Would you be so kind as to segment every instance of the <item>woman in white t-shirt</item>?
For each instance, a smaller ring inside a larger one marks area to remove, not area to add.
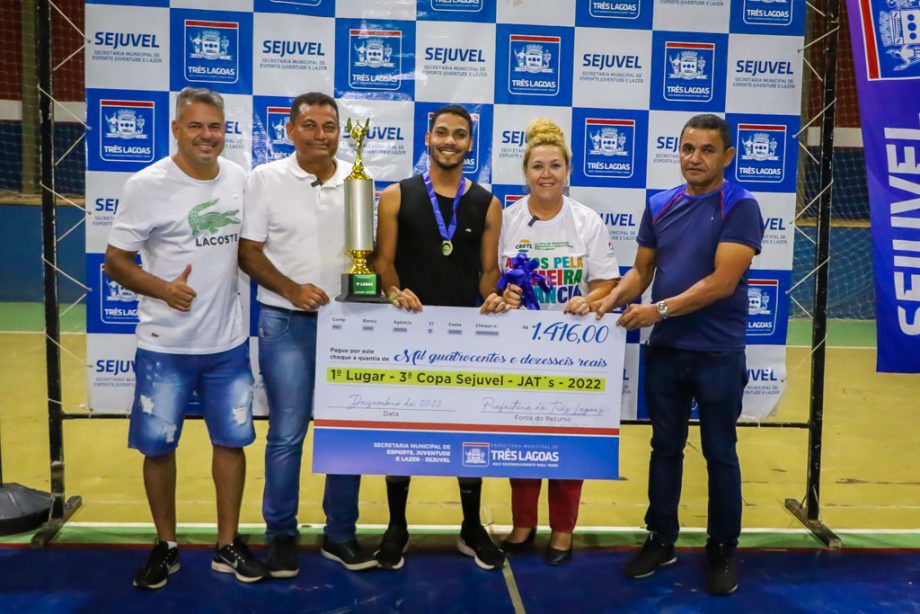
[[[535,287],[536,297],[541,309],[559,310],[584,316],[591,311],[594,303],[608,294],[619,277],[619,270],[607,229],[597,212],[565,196],[564,191],[570,171],[571,156],[561,129],[549,119],[537,119],[528,126],[523,168],[529,195],[504,210],[499,248],[500,265],[507,269],[512,258],[522,252],[541,261],[537,271],[546,276],[552,284],[548,291]],[[565,480],[549,479],[550,524],[552,533],[546,556],[548,563],[557,565],[569,562],[572,554],[572,533],[576,523],[583,480]],[[537,479],[511,479],[512,493],[513,531],[501,546],[509,554],[532,548],[537,522],[537,505],[542,481]],[[482,308],[482,313],[498,313],[521,306],[521,288],[510,283],[501,296],[495,292],[487,298]]]

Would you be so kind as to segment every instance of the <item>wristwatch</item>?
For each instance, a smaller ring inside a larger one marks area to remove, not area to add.
[[[669,313],[669,309],[665,301],[662,300],[655,303],[655,306],[662,319],[663,320],[668,318],[670,314]]]

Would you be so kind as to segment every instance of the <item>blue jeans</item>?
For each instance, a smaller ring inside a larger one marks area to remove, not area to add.
[[[293,311],[260,305],[259,324],[259,364],[264,381],[269,405],[269,423],[265,461],[265,486],[263,498],[263,514],[267,527],[267,537],[298,534],[296,514],[299,502],[300,474],[304,440],[312,414],[315,373],[316,330],[317,322],[315,313]],[[327,475],[323,503],[327,521],[324,531],[330,542],[341,543],[354,539],[358,514],[358,499],[360,476]]]
[[[188,404],[197,390],[203,417],[206,423],[212,444],[230,448],[242,448],[254,442],[255,434],[251,413],[253,380],[249,363],[249,345],[247,341],[233,349],[211,354],[177,354],[157,352],[138,348],[136,352],[136,387],[129,428],[129,447],[138,450],[146,456],[159,456],[172,452],[178,445]]]
[[[708,520],[707,529],[710,540],[734,548],[740,534],[742,508],[740,468],[736,450],[736,422],[741,413],[743,389],[747,382],[745,351],[717,352],[686,351],[672,348],[649,346],[645,354],[645,394],[653,430],[648,490],[649,506],[645,519],[648,529],[657,533],[662,540],[673,543],[679,534],[678,511],[682,482],[683,452],[687,439],[692,400],[696,399],[699,409],[702,447],[708,470]]]

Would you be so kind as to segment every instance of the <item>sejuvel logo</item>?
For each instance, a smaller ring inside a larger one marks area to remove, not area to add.
[[[463,442],[463,448],[462,465],[470,467],[489,467],[490,443],[479,443]]]
[[[656,140],[656,150],[663,151],[676,152],[679,145],[679,136],[659,136]]]
[[[92,210],[96,213],[102,213],[113,214],[117,212],[119,202],[119,198],[111,197],[100,197],[95,200],[94,209]]]
[[[779,379],[775,370],[771,368],[762,368],[758,369],[746,369],[747,375],[750,381],[756,383],[761,383],[778,382]]]
[[[186,19],[184,23],[185,33],[185,79],[191,82],[220,83],[236,83],[239,79],[238,53],[239,47],[239,24],[235,22],[220,22]]]
[[[269,55],[275,55],[282,59],[289,56],[301,56],[326,57],[322,42],[299,40],[267,39],[262,42],[262,53]]]
[[[753,336],[763,336],[772,335],[776,328],[777,306],[779,287],[778,279],[748,279],[748,307],[747,334]]]
[[[477,63],[482,64],[486,62],[482,48],[442,47],[426,47],[424,53],[424,60],[438,63],[442,65],[456,63]]]
[[[522,147],[526,144],[526,132],[521,130],[522,131],[503,130],[501,134],[501,143],[504,144]]]
[[[109,277],[105,272],[104,267],[100,265],[100,318],[102,322],[109,324],[134,325],[138,324],[138,298],[137,294],[129,290]]]
[[[744,0],[743,9],[743,22],[750,25],[783,26],[787,26],[792,23],[793,15],[793,8],[790,0]]]
[[[113,375],[132,374],[135,372],[135,360],[113,359],[100,359],[95,362],[95,373],[104,373]]]
[[[560,87],[559,68],[561,45],[561,37],[552,36],[520,35],[512,34],[509,38],[509,93],[516,94],[551,96],[558,94]]]
[[[402,32],[398,30],[385,31],[381,30],[349,29],[350,60],[349,65],[349,86],[355,89],[398,90],[401,83],[401,71],[400,60],[402,52]]]
[[[624,119],[585,118],[585,151],[584,174],[589,177],[624,178],[632,176],[634,159],[633,148],[635,133],[635,121]]]
[[[154,141],[151,130],[154,125],[155,104],[151,101],[100,100],[100,125],[103,129],[100,133],[100,156],[103,160],[117,162],[152,162],[154,158]]]
[[[630,228],[635,228],[636,226],[633,213],[611,212],[605,212],[601,214],[602,221],[609,227]]]
[[[715,43],[707,43],[666,41],[665,46],[664,62],[665,60],[664,99],[670,101],[708,102],[712,100],[714,91],[713,76],[713,69],[715,57]]]
[[[95,45],[99,47],[109,47],[113,50],[127,47],[131,48],[154,49],[160,49],[156,34],[109,31],[100,31],[95,33],[94,40]]]
[[[769,183],[781,183],[785,176],[784,170],[785,156],[786,125],[738,124],[737,142],[741,147],[736,166],[736,177],[739,181]]]

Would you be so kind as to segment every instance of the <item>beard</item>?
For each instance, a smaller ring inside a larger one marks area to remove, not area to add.
[[[435,155],[435,150],[431,147],[428,152],[429,156],[429,160],[443,170],[450,171],[462,166],[466,157],[465,153],[456,163],[446,163],[437,157]]]

